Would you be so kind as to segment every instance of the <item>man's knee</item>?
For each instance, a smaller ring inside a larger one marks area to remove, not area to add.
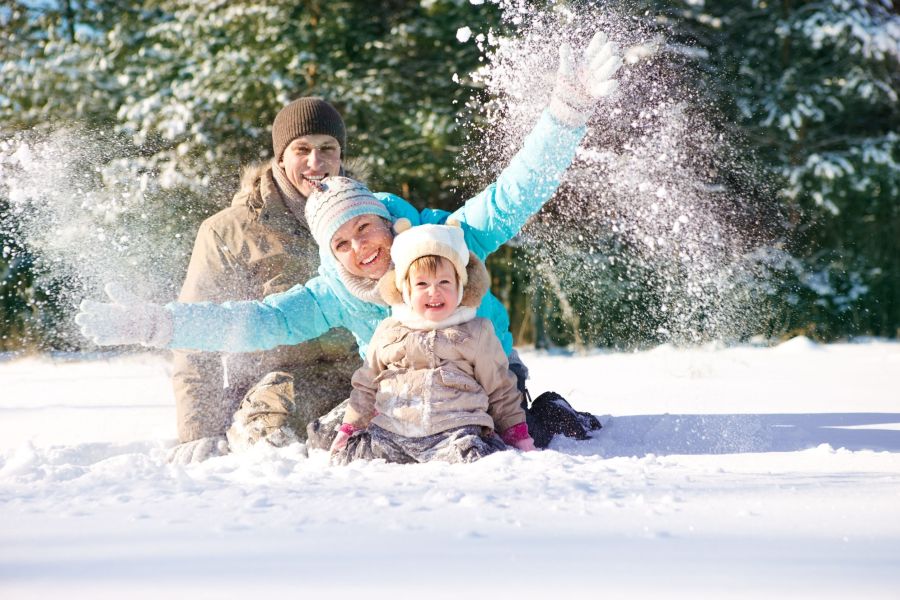
[[[281,446],[304,438],[306,422],[300,423],[297,417],[297,407],[294,395],[294,379],[291,374],[284,372],[270,372],[257,382],[245,395],[227,433],[228,441],[232,446],[251,445],[265,438],[275,445]]]

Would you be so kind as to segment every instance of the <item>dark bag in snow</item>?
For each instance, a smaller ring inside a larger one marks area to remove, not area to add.
[[[591,437],[588,432],[601,429],[601,424],[595,416],[587,412],[578,412],[561,396],[554,392],[545,392],[536,398],[526,410],[526,421],[530,434],[538,448],[547,448],[554,435],[559,434],[579,440],[585,440]]]

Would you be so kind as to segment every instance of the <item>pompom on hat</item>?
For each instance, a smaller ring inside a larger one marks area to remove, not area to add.
[[[455,220],[448,220],[445,225],[426,224],[413,227],[408,219],[400,218],[394,225],[395,236],[391,249],[391,256],[395,267],[394,276],[397,289],[403,291],[404,299],[408,298],[407,274],[412,263],[423,256],[439,256],[451,262],[458,276],[460,299],[464,288],[468,282],[467,266],[469,263],[470,255],[460,223]]]
[[[305,207],[305,216],[311,232],[320,248],[329,248],[334,233],[343,225],[355,217],[366,214],[372,214],[391,221],[391,215],[385,205],[374,196],[371,191],[358,181],[343,176],[330,176],[321,181],[316,191],[308,196]]]

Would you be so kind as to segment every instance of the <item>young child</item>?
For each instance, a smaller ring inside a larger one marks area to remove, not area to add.
[[[336,463],[378,458],[399,463],[432,461],[470,462],[510,446],[527,451],[536,449],[527,427],[515,376],[509,370],[507,358],[489,320],[475,317],[475,311],[488,287],[489,279],[483,263],[467,249],[459,223],[450,221],[445,225],[422,225],[411,229],[408,219],[399,219],[395,225],[396,236],[390,251],[394,266],[379,280],[379,292],[391,307],[392,315],[379,324],[370,343],[366,363],[352,376],[353,389],[344,422],[331,448]]]

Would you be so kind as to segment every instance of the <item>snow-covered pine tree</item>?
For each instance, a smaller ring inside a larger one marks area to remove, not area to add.
[[[117,4],[103,0],[85,3],[68,0],[56,2],[26,2],[18,0],[4,0],[0,5],[0,152],[0,163],[15,151],[15,145],[24,139],[19,134],[26,132],[31,141],[51,131],[77,123],[87,127],[110,123],[117,106],[116,82],[106,59],[104,32],[110,14],[104,8]],[[38,347],[54,329],[58,312],[55,308],[53,285],[37,285],[34,276],[35,256],[21,235],[19,219],[10,214],[9,190],[9,172],[4,170],[0,188],[0,311],[0,351]]]
[[[137,143],[153,142],[157,150],[142,159],[143,167],[160,172],[164,185],[183,185],[199,189],[233,181],[240,164],[269,157],[268,129],[278,109],[297,96],[319,94],[342,109],[349,128],[348,156],[359,158],[371,167],[370,182],[429,201],[453,202],[453,151],[462,138],[455,122],[457,102],[469,92],[453,81],[453,73],[473,68],[479,56],[476,47],[458,44],[455,30],[476,12],[470,5],[449,1],[417,2],[393,0],[373,12],[369,3],[360,0],[320,3],[252,0],[200,3],[184,0],[158,0],[150,3],[163,16],[144,29],[141,52],[128,55],[128,64],[119,71],[127,78],[127,95],[117,114],[119,126],[134,133]],[[116,26],[110,35],[124,40],[129,32]],[[490,18],[491,9],[479,10],[479,18]]]
[[[134,3],[63,0],[39,3],[6,0],[0,6],[2,69],[0,73],[0,121],[3,140],[21,131],[33,139],[38,130],[54,134],[63,126],[76,126],[75,145],[66,155],[65,173],[77,173],[80,188],[89,195],[69,205],[87,207],[79,217],[98,239],[81,264],[118,257],[134,270],[150,271],[149,260],[172,265],[185,260],[199,220],[226,203],[236,188],[240,166],[270,155],[269,126],[279,107],[297,96],[313,94],[327,97],[344,111],[351,139],[348,154],[371,166],[370,184],[433,205],[453,206],[459,201],[453,164],[464,134],[455,121],[458,108],[471,91],[453,80],[476,66],[479,53],[474,44],[459,44],[455,31],[475,18],[486,23],[496,19],[497,8],[447,0],[390,0],[373,12],[371,3],[360,0],[324,2],[150,0]],[[171,298],[172,290],[150,277],[147,282],[150,294]],[[10,221],[7,188],[0,191],[0,217]],[[28,256],[28,244],[5,244],[18,257]],[[18,289],[27,270],[19,269],[9,289]],[[73,211],[53,217],[72,226]],[[19,304],[10,305],[9,315],[20,311]],[[60,181],[56,194],[65,195]]]
[[[849,334],[896,335],[900,326],[900,65],[900,14],[889,0],[765,1],[708,2],[692,0],[658,7],[674,34],[707,52],[709,80],[716,87],[720,102],[760,157],[779,177],[780,194],[794,221],[794,234],[788,248],[793,255],[773,255],[772,265],[789,284],[776,290],[788,300],[783,320],[775,326],[782,332],[802,330],[829,338]]]

